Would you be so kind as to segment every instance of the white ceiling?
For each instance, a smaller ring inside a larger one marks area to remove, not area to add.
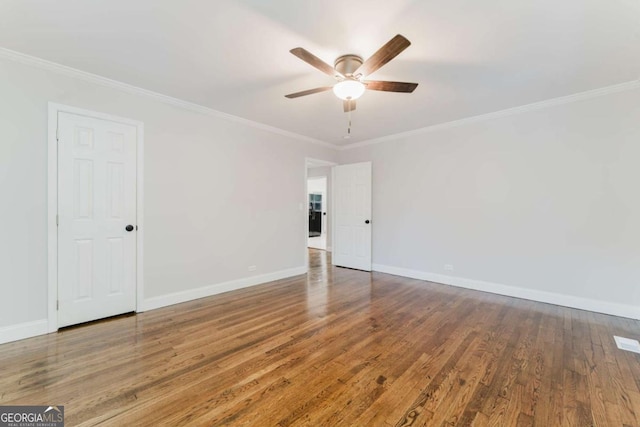
[[[639,79],[640,67],[640,1],[636,0],[437,0],[369,0],[365,1],[237,0],[215,1],[195,0],[0,0],[0,46],[123,82],[330,143],[343,145]],[[369,78],[414,82],[421,84],[412,95],[369,91],[360,98],[353,116],[352,139],[344,140],[347,122],[341,103],[330,91],[292,100],[284,98],[286,93],[333,84],[333,80],[290,54],[289,49],[302,46],[330,64],[341,54],[352,53],[367,58],[398,32],[408,38],[413,45]]]

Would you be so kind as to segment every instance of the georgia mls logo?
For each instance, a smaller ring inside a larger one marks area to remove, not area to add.
[[[44,413],[46,413],[50,411],[54,411],[62,416],[62,410],[57,406],[48,406]],[[63,408],[62,406],[61,408]]]
[[[0,427],[64,427],[64,406],[0,406]]]

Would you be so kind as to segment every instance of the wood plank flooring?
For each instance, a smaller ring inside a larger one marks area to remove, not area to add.
[[[636,321],[387,275],[331,267],[325,251],[310,251],[310,274],[131,316],[116,318],[0,346],[0,404],[64,404],[67,426],[221,426],[640,426],[640,355],[617,350],[612,335],[640,338],[640,322]]]

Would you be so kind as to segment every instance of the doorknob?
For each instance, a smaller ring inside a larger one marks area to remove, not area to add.
[[[365,219],[365,224],[369,224],[370,222],[371,221],[367,219],[366,221]]]
[[[128,232],[130,232],[134,230],[134,226],[129,224],[129,226],[128,224],[125,228],[125,230]]]

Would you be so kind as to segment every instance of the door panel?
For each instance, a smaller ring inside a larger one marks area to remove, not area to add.
[[[124,230],[127,224],[135,225],[136,213],[136,128],[130,125],[67,113],[58,113],[58,213],[59,217],[58,236],[58,298],[59,304],[58,323],[60,327],[128,312],[135,310],[136,270],[136,233]]]
[[[334,223],[333,254],[332,261],[334,265],[370,271],[371,265],[371,162],[338,166],[334,167],[332,173],[334,209]]]
[[[109,238],[107,241],[107,267],[108,295],[116,295],[123,294],[124,291],[123,286],[125,282],[124,274],[123,261],[125,259],[124,252],[124,238]]]
[[[91,239],[75,239],[75,245],[76,249],[75,268],[77,272],[77,276],[75,283],[74,291],[72,295],[72,301],[77,302],[92,299],[93,280],[94,252],[94,241]]]

